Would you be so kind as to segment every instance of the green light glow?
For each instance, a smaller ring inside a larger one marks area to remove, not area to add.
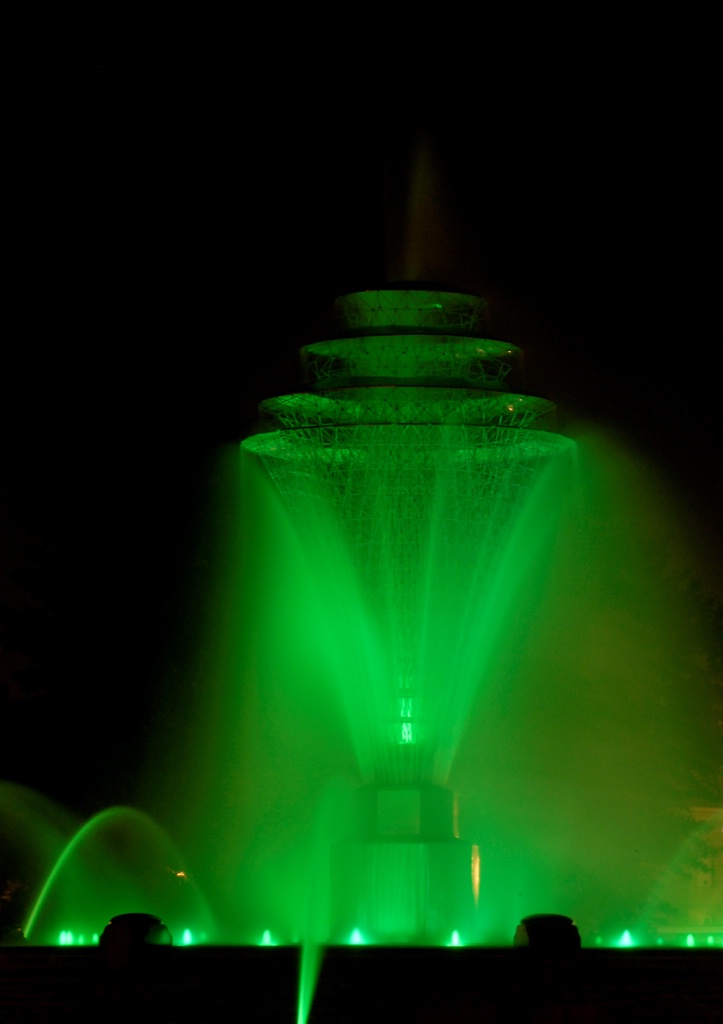
[[[629,948],[634,946],[635,944],[629,930],[625,930],[620,938],[616,944],[620,948]]]
[[[691,948],[696,946],[694,934],[690,933],[686,936],[685,943],[686,947]]]
[[[193,944],[193,939],[191,930],[187,929],[184,929],[182,936],[181,945],[186,946]]]
[[[275,946],[276,944],[272,939],[271,933],[268,929],[264,931],[259,945],[264,946]]]
[[[354,929],[349,938],[349,945],[365,945],[366,942],[360,930],[358,929]]]
[[[450,947],[458,947],[463,945],[460,939],[459,933],[455,930],[452,934],[450,940],[447,945]]]
[[[573,443],[543,428],[553,409],[552,403],[512,391],[520,353],[513,347],[477,335],[483,303],[472,296],[391,291],[342,298],[340,337],[308,346],[302,356],[312,391],[267,400],[261,405],[262,430],[242,444],[244,453],[260,460],[277,489],[308,565],[303,603],[317,610],[307,649],[337,692],[362,783],[401,789],[445,786],[475,697],[484,686],[510,610],[518,603],[552,535],[560,508],[561,479],[568,474]],[[407,865],[404,887],[392,880],[404,858],[417,856],[414,847],[380,850],[371,868],[357,850],[356,886],[364,877],[376,907],[360,908],[362,928],[377,941],[419,940],[429,926],[439,943],[444,930],[416,906],[415,879],[431,871],[448,907],[461,900],[454,917],[472,932],[479,894],[479,858],[470,875],[467,859],[455,889],[440,866],[423,867],[424,857],[436,866],[449,852],[427,850],[429,839],[443,837],[420,824],[416,843],[423,860]],[[412,828],[409,807],[393,833]]]
[[[243,450],[259,458],[278,488],[309,558],[311,592],[319,607],[316,660],[327,664],[343,703],[362,781],[389,784],[445,784],[473,697],[502,626],[554,514],[557,500],[529,501],[555,461],[573,449],[568,439],[534,428],[553,409],[550,403],[501,388],[519,354],[513,347],[476,336],[485,303],[475,297],[411,291],[367,293],[338,300],[343,337],[308,346],[303,353],[315,391],[267,400],[262,406],[265,430],[244,442]],[[535,540],[510,548],[526,509],[535,519]]]
[[[244,447],[260,455],[286,499],[307,550],[320,613],[317,658],[328,663],[344,706],[364,781],[444,783],[485,664],[494,651],[500,630],[558,507],[551,490],[552,456],[567,453],[570,446],[565,439],[515,428],[447,426],[414,422],[302,429],[251,438]],[[522,548],[509,544],[534,515],[536,529]],[[414,747],[414,756],[394,752],[393,735],[402,749]],[[403,413],[424,420],[428,411],[414,408]],[[454,687],[439,683],[452,678]]]

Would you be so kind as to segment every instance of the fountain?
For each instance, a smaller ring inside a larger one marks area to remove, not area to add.
[[[519,392],[519,351],[513,346],[483,338],[484,301],[471,296],[406,286],[349,295],[337,300],[330,338],[307,346],[302,352],[309,391],[263,402],[261,431],[244,443],[244,451],[260,458],[280,492],[307,556],[312,600],[319,602],[318,621],[311,643],[327,666],[343,712],[363,787],[358,796],[359,838],[337,842],[333,855],[330,936],[339,943],[354,933],[374,942],[445,943],[454,935],[474,942],[478,936],[480,853],[477,843],[460,840],[455,795],[446,786],[471,705],[497,648],[506,617],[529,578],[559,507],[561,461],[569,464],[573,443],[544,429],[552,404]]]
[[[163,918],[178,944],[223,943],[263,947],[302,946],[298,1020],[308,1019],[324,946],[471,947],[509,945],[519,921],[516,942],[533,946],[551,922],[558,947],[576,948],[573,915],[585,946],[721,946],[720,816],[710,807],[694,807],[694,831],[681,818],[678,791],[694,731],[703,752],[714,750],[714,733],[700,735],[707,699],[686,691],[692,727],[679,715],[681,681],[665,669],[680,648],[680,603],[652,573],[640,540],[661,528],[651,499],[630,511],[631,478],[640,490],[640,468],[598,442],[577,444],[554,431],[552,403],[524,393],[517,347],[484,338],[484,300],[434,287],[405,285],[338,298],[325,336],[302,349],[306,390],[262,402],[260,428],[242,444],[243,534],[223,550],[242,578],[229,584],[221,602],[230,618],[215,639],[216,680],[209,671],[193,721],[205,738],[194,763],[151,775],[145,813],[124,807],[102,811],[83,826],[34,793],[4,786],[0,824],[18,846],[12,863],[29,865],[34,899],[4,933],[13,942],[22,923],[30,943],[92,946],[108,919],[137,921],[148,911]],[[692,898],[681,877],[696,871],[709,890]],[[177,715],[157,750],[178,749]],[[223,468],[237,482],[238,452]]]

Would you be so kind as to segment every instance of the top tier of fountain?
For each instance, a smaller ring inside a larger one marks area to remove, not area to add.
[[[483,339],[486,304],[480,297],[423,288],[402,288],[360,292],[341,296],[335,301],[328,323],[329,340],[320,341],[302,348],[302,362],[306,382],[315,389],[388,383],[411,385],[471,387],[497,390],[518,386],[521,352],[515,346],[498,341]]]
[[[403,423],[550,429],[554,406],[550,401],[525,394],[521,386],[522,352],[515,345],[483,337],[486,301],[476,296],[409,286],[348,294],[336,299],[323,338],[300,350],[305,392],[270,399],[261,404],[260,433],[321,427]]]

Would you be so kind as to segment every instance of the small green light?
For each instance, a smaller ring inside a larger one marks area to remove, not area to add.
[[[710,946],[714,945],[714,938],[712,935],[708,935],[710,936],[707,936],[707,944]]]
[[[633,947],[635,944],[632,937],[630,932],[626,929],[617,943],[618,948],[626,948]]]
[[[263,933],[260,943],[261,946],[273,946],[277,944],[272,940],[272,937],[270,932],[267,928]]]
[[[450,947],[458,947],[462,945],[458,931],[454,930],[452,933],[449,943],[447,945]]]
[[[99,937],[98,933],[93,933],[91,941],[93,945],[95,945],[99,944]]]
[[[400,742],[403,744],[408,744],[414,742],[412,727],[411,722],[403,722],[401,728],[401,737]]]
[[[182,936],[182,945],[186,946],[192,944],[193,940],[191,931],[189,929],[185,929]]]
[[[691,948],[695,946],[695,939],[693,934],[689,933],[686,937],[685,943],[686,947]]]
[[[354,945],[364,945],[365,941],[359,929],[355,928],[351,934],[349,941],[349,944]]]

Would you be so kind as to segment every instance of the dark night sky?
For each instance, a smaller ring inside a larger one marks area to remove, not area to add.
[[[383,194],[398,191],[422,124],[437,156],[450,256],[428,258],[447,283],[491,298],[490,332],[526,349],[529,388],[557,400],[570,430],[587,421],[612,430],[669,476],[692,530],[711,529],[711,564],[720,566],[721,444],[718,403],[718,310],[713,310],[716,194],[703,92],[640,77],[636,88],[611,87],[609,80],[531,90],[519,104],[499,85],[493,97],[483,84],[403,102],[361,92],[337,97],[305,87],[279,99],[253,90],[240,74],[132,74],[102,65],[59,81],[38,83],[17,133],[13,288],[17,311],[6,330],[1,418],[3,607],[0,777],[28,783],[91,810],[107,796],[83,782],[89,764],[129,757],[178,610],[177,593],[201,510],[202,481],[212,453],[250,430],[258,398],[292,387],[296,350],[307,326],[335,293],[377,285],[385,279]],[[129,755],[119,754],[123,734],[132,739]],[[122,695],[109,716],[109,692]],[[124,800],[122,784],[108,797]]]

